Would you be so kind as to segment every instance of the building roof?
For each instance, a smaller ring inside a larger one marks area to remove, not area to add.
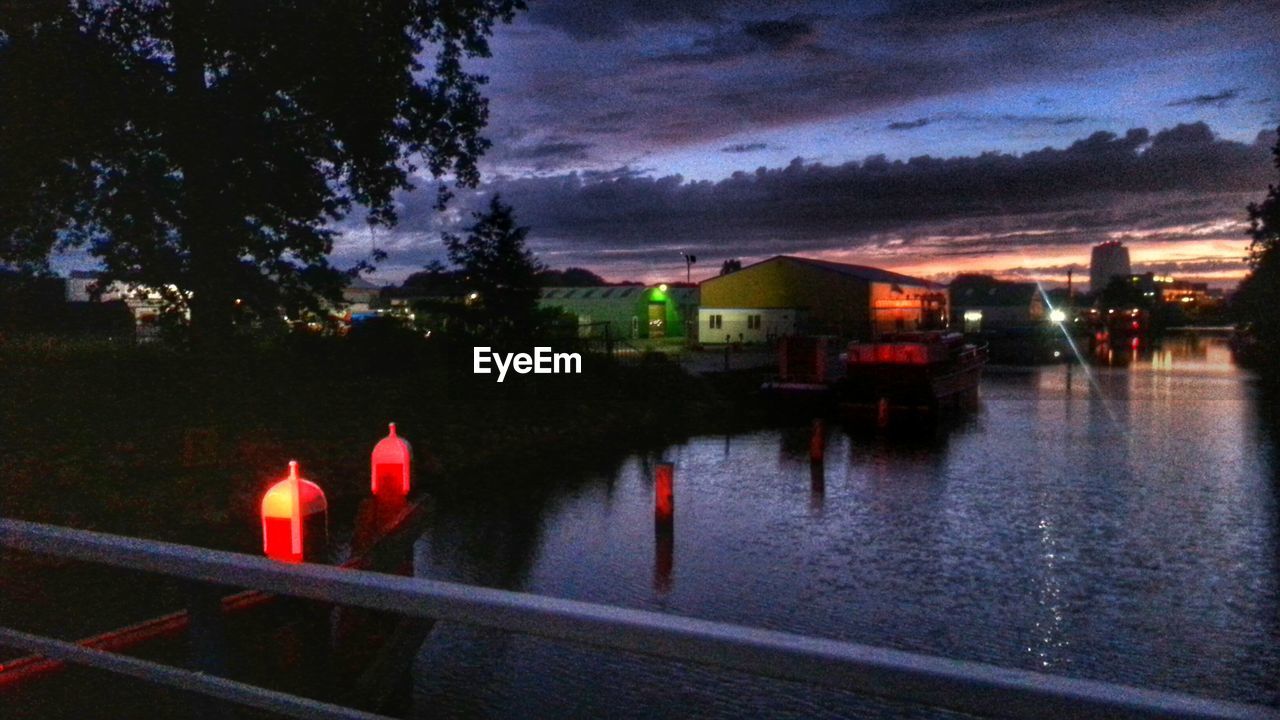
[[[1032,282],[1011,282],[998,281],[987,283],[967,283],[951,286],[951,302],[953,306],[1028,306],[1039,291],[1037,284]]]
[[[945,286],[934,282],[874,267],[842,263],[790,255],[778,255],[746,266],[736,273],[754,266],[781,260],[786,260],[836,273],[869,282],[904,284],[938,290],[943,290]],[[710,278],[707,282],[717,278]]]
[[[612,286],[545,287],[540,290],[540,300],[545,301],[567,300],[572,301],[590,300],[601,301],[616,301],[635,302],[645,292],[657,289],[651,286],[631,285],[610,285]],[[696,302],[698,291],[697,287],[670,287],[665,294],[671,299],[677,302]]]

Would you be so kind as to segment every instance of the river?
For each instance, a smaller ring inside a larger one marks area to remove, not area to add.
[[[1190,334],[1170,337],[1157,349],[1094,367],[989,368],[977,413],[924,439],[831,429],[821,471],[808,463],[809,429],[773,429],[734,436],[699,437],[556,486],[552,493],[522,494],[508,502],[444,502],[439,516],[414,548],[417,575],[841,639],[1005,666],[1256,703],[1280,704],[1280,495],[1274,439],[1259,418],[1258,388],[1248,374],[1233,368],[1223,339]],[[951,717],[936,710],[701,667],[444,624],[424,644],[414,664],[415,717]],[[676,463],[675,541],[665,549],[654,537],[652,467],[660,459]]]

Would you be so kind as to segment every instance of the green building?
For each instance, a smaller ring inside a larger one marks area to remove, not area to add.
[[[541,290],[539,306],[543,308],[557,308],[577,317],[581,336],[603,336],[607,328],[611,337],[653,339],[687,337],[697,316],[699,290],[695,287],[670,287],[664,284],[656,286],[627,285],[583,287],[548,287]]]

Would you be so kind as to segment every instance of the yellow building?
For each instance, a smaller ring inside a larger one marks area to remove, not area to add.
[[[698,337],[702,343],[763,342],[791,334],[831,334],[838,337],[870,340],[882,333],[946,327],[947,316],[947,289],[939,284],[877,268],[781,255],[701,283],[701,306],[698,312]]]
[[[763,342],[789,334],[824,334],[856,339],[869,339],[887,332],[945,327],[948,315],[947,294],[942,285],[877,268],[780,255],[700,283],[699,340],[705,344],[732,342]]]

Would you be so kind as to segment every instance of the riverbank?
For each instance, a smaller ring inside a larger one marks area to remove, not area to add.
[[[216,354],[199,355],[166,347],[33,340],[0,348],[0,444],[4,449],[0,503],[5,516],[250,552],[258,548],[257,503],[268,484],[283,475],[289,460],[298,459],[305,476],[321,484],[335,509],[350,507],[368,493],[368,454],[392,420],[414,445],[419,486],[444,495],[515,491],[527,468],[588,466],[631,451],[693,434],[744,427],[752,418],[738,391],[753,379],[698,379],[659,359],[627,367],[588,355],[580,375],[509,375],[503,383],[472,373],[470,350],[399,337],[355,339],[298,338],[276,345],[247,345]]]

